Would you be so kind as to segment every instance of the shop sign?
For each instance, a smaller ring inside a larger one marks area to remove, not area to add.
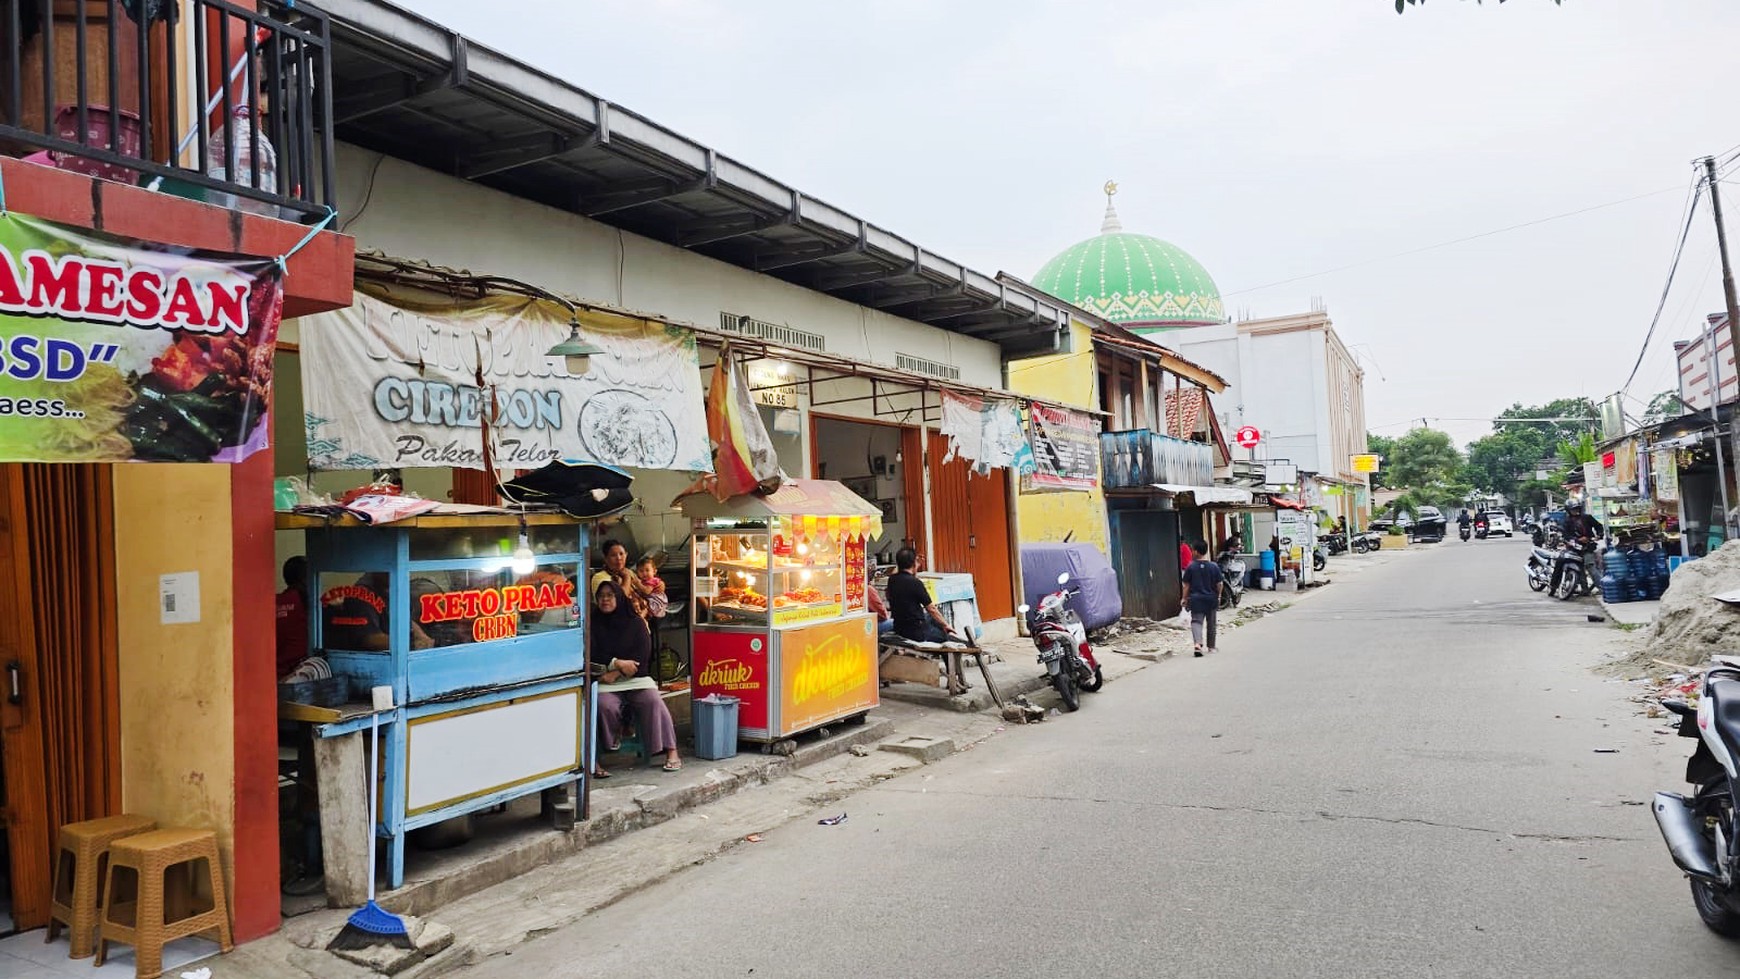
[[[768,652],[765,634],[730,632],[697,631],[694,637],[693,670],[693,696],[698,699],[714,693],[740,699],[739,724],[742,729],[766,731],[768,723]]]
[[[1235,430],[1235,441],[1241,448],[1254,449],[1261,441],[1261,432],[1256,427],[1247,425]]]
[[[748,366],[748,379],[754,403],[760,406],[779,408],[798,408],[798,383],[789,377],[790,366],[765,360],[750,362]],[[782,366],[787,373],[781,374]]]
[[[281,279],[275,262],[112,237],[0,211],[0,462],[237,462],[268,445],[267,415],[274,351],[282,308]]]
[[[781,637],[782,681],[780,722],[784,732],[798,730],[878,704],[878,683],[874,619],[867,617],[856,617],[783,633]]]
[[[452,621],[471,620],[473,641],[482,642],[517,636],[520,614],[540,612],[555,608],[568,608],[575,604],[574,584],[564,581],[560,583],[526,584],[421,595],[419,599],[419,621],[425,624]]]
[[[1377,454],[1357,454],[1352,456],[1352,471],[1356,473],[1374,473],[1379,472],[1381,468],[1382,456]]]
[[[713,471],[694,333],[675,326],[601,312],[579,312],[577,325],[584,340],[603,352],[592,356],[584,373],[570,374],[563,359],[546,351],[568,337],[575,314],[552,302],[500,295],[469,303],[389,302],[358,292],[350,308],[304,320],[301,349],[309,468],[317,470],[423,467],[485,468],[485,436],[494,468],[533,469],[557,459],[653,469]]]
[[[1029,410],[1029,434],[1035,466],[1034,471],[1022,477],[1023,492],[1071,490],[1091,490],[1098,485],[1099,457],[1099,427],[1091,415],[1034,403]]]

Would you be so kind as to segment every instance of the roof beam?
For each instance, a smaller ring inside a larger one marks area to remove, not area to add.
[[[858,235],[853,241],[830,248],[811,248],[796,250],[780,250],[756,255],[753,261],[753,268],[759,272],[767,272],[817,261],[864,252],[868,249],[866,223],[860,220]]]
[[[573,151],[598,145],[597,133],[581,138],[557,132],[545,132],[517,139],[499,142],[480,152],[460,156],[456,163],[456,175],[468,181],[559,157]]]
[[[421,79],[403,74],[396,80],[359,94],[351,93],[335,99],[332,115],[334,126],[343,125],[434,92],[465,87],[470,79],[468,64],[468,40],[456,32],[447,32],[450,62],[447,70],[434,77]]]
[[[644,183],[599,196],[589,203],[582,202],[581,213],[588,217],[597,217],[713,188],[717,185],[715,153],[710,148],[706,155],[706,168],[699,177],[686,181],[675,181],[664,179]]]
[[[821,291],[828,292],[886,281],[891,279],[919,275],[919,268],[916,262],[908,264],[891,269],[885,267],[874,270],[864,270],[840,273],[819,277],[815,282],[813,287]]]

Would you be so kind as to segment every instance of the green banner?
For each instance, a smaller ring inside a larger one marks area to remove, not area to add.
[[[0,461],[87,462],[97,461],[236,462],[269,444],[267,409],[283,295],[276,262],[101,235],[18,214],[0,214]]]

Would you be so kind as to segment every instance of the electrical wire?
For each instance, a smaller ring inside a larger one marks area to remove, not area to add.
[[[1625,383],[1620,388],[1621,393],[1628,390],[1643,362],[1666,305],[1691,227],[1704,186],[1704,181],[1701,176],[1696,181],[1687,206],[1683,225],[1656,310],[1637,357]]]
[[[1628,203],[1671,192],[1679,187],[1670,187],[1521,223],[1476,234],[1390,254],[1366,259],[1329,269],[1277,281],[1258,286],[1223,292],[1223,297],[1263,291],[1271,288],[1332,274],[1392,259],[1410,256],[1538,225]]]
[[[370,204],[379,170],[387,157],[387,153],[380,153],[370,170],[363,200],[350,217],[339,225],[338,231],[342,233],[346,231],[359,220]]]

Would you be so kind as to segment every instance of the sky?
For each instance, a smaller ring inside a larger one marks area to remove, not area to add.
[[[1730,0],[1431,1],[1398,17],[1390,0],[1182,0],[1068,3],[1033,0],[888,0],[852,5],[797,0],[415,1],[417,12],[981,272],[1031,277],[1050,256],[1099,231],[1106,179],[1116,179],[1123,227],[1176,243],[1208,267],[1233,315],[1278,316],[1323,304],[1366,370],[1366,415],[1373,432],[1397,436],[1424,417],[1462,442],[1491,431],[1485,420],[1507,407],[1578,395],[1601,399],[1626,384],[1660,300],[1698,157],[1740,151],[1735,84],[1720,70],[1740,29],[1740,4]],[[1698,210],[1659,327],[1628,390],[1632,414],[1674,381],[1671,340],[1693,338],[1724,301],[1708,204]],[[1740,162],[1721,186],[1740,240]],[[1498,234],[1485,233],[1588,208],[1593,210]]]

